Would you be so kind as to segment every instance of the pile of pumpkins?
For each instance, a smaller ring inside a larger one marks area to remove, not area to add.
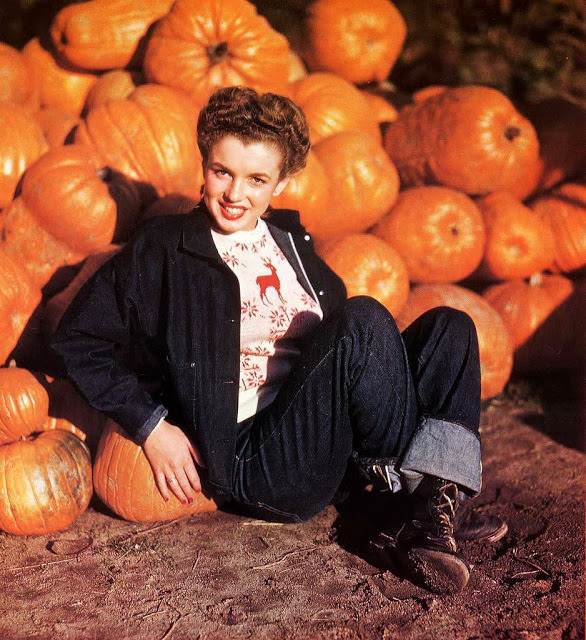
[[[369,0],[365,7],[349,0],[317,0],[307,7],[296,43],[272,27],[249,0],[88,0],[61,8],[44,37],[31,39],[20,51],[0,42],[0,430],[0,530],[20,534],[47,533],[68,527],[88,504],[93,487],[102,501],[121,517],[134,521],[163,520],[217,507],[205,497],[190,506],[161,500],[142,450],[118,426],[89,408],[66,380],[51,378],[49,369],[28,370],[33,354],[43,353],[66,307],[85,280],[126,242],[139,222],[154,215],[189,212],[199,197],[202,175],[194,125],[199,111],[215,87],[239,84],[287,95],[305,110],[313,143],[306,167],[274,201],[273,206],[298,210],[322,257],[343,277],[350,295],[371,294],[391,311],[402,329],[429,307],[446,304],[469,312],[478,330],[482,371],[482,398],[489,399],[502,391],[514,368],[556,366],[555,358],[526,352],[529,339],[579,290],[586,260],[586,185],[583,181],[586,121],[582,110],[570,104],[535,105],[523,113],[502,93],[488,86],[426,87],[394,105],[386,81],[407,37],[404,19],[390,0]],[[555,355],[559,345],[545,345]]]

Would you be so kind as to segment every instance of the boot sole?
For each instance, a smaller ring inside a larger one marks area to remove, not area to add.
[[[470,577],[470,570],[466,562],[458,555],[422,547],[415,547],[404,551],[397,549],[394,558],[395,563],[401,574],[416,585],[437,594],[446,595],[457,593],[464,589]]]

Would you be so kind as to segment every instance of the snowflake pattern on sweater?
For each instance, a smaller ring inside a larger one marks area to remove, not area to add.
[[[241,313],[239,402],[238,421],[245,419],[272,402],[283,380],[289,372],[293,361],[299,353],[296,343],[305,333],[313,329],[321,320],[323,315],[318,303],[305,290],[299,282],[293,269],[272,237],[265,223],[261,218],[253,231],[240,231],[226,235],[212,231],[212,235],[221,258],[232,270],[239,280],[241,299]]]

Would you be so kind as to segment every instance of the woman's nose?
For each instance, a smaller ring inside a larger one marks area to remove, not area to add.
[[[226,199],[232,202],[236,202],[242,198],[243,194],[243,184],[241,180],[237,179],[233,179],[227,187],[224,195]]]

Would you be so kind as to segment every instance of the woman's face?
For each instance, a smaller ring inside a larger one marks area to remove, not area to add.
[[[280,180],[280,172],[283,158],[280,150],[269,144],[262,142],[244,143],[234,136],[228,135],[218,141],[210,148],[208,157],[203,166],[204,180],[204,188],[203,199],[212,217],[215,229],[228,235],[237,231],[254,229],[260,216],[266,211],[273,195],[277,195],[287,186],[288,178]]]

